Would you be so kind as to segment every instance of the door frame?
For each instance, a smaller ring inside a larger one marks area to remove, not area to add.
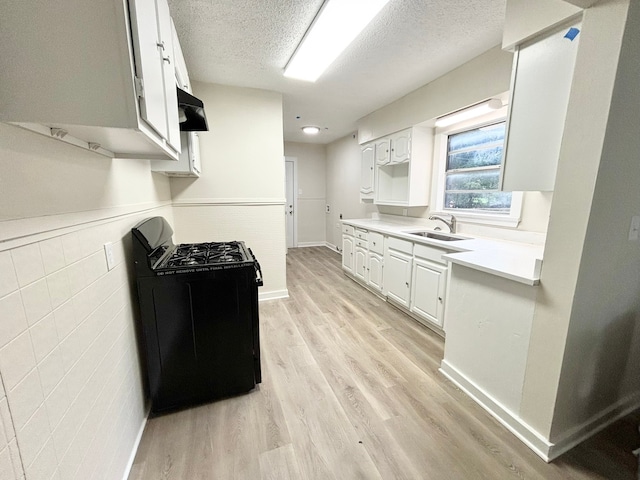
[[[293,244],[292,248],[296,248],[298,245],[298,233],[297,229],[298,223],[298,180],[297,157],[289,156],[284,156],[285,168],[284,189],[285,187],[285,213],[287,208],[288,208],[286,194],[286,162],[291,162],[293,167],[293,208],[294,212],[293,219]],[[285,220],[285,241],[286,239],[286,218]]]

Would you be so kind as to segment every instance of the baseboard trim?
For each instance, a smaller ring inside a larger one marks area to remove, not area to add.
[[[550,462],[554,458],[551,455],[554,445],[513,413],[498,402],[450,364],[443,360],[439,371],[448,379],[462,390],[506,428],[524,443],[546,462]]]
[[[142,422],[137,435],[133,446],[132,451],[126,466],[122,480],[126,480],[129,478],[134,462],[142,437],[149,415],[149,409],[145,415]]]
[[[259,301],[275,300],[276,299],[288,298],[289,296],[288,289],[284,289],[282,290],[277,290],[268,292],[260,293],[259,294]]]
[[[324,242],[326,243],[323,245],[330,249],[334,251],[334,252],[341,253],[340,249],[336,246],[328,242]]]
[[[298,248],[313,247],[325,246],[325,242],[298,242],[297,246]]]
[[[563,434],[552,446],[550,450],[549,456],[552,460],[558,457],[584,441],[640,407],[640,394],[636,393],[620,400],[606,409],[593,416],[586,421]]]

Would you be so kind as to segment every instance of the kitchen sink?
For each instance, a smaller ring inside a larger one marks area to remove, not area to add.
[[[408,234],[420,236],[437,240],[444,241],[454,241],[463,240],[466,238],[462,238],[443,233],[441,233],[430,231],[421,231],[419,232],[404,232]]]

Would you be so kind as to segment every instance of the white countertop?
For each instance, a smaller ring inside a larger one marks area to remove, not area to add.
[[[343,219],[342,223],[369,230],[409,240],[415,243],[437,246],[449,252],[441,257],[453,263],[528,285],[539,285],[540,275],[544,246],[502,240],[474,237],[463,234],[455,234],[466,239],[454,241],[444,241],[413,235],[409,232],[425,231],[432,230],[422,226],[409,223],[389,221],[385,219]]]

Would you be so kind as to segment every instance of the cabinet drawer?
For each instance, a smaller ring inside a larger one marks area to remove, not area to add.
[[[368,248],[368,243],[366,240],[356,239],[355,244],[358,248],[359,247],[366,249]]]
[[[345,234],[353,236],[355,231],[353,226],[344,224],[342,226],[342,232]]]
[[[370,251],[377,253],[381,255],[383,254],[383,243],[384,239],[383,235],[377,232],[369,232],[368,237],[368,242]]]
[[[445,265],[446,265],[446,261],[441,258],[443,254],[449,253],[449,251],[425,245],[416,244],[414,248],[414,256],[417,257],[428,260]]]
[[[393,237],[389,237],[387,240],[387,246],[392,249],[406,253],[410,255],[413,253],[413,243],[409,241],[403,240]]]
[[[368,237],[368,231],[360,228],[356,228],[355,231],[355,236],[358,238],[366,241]]]

